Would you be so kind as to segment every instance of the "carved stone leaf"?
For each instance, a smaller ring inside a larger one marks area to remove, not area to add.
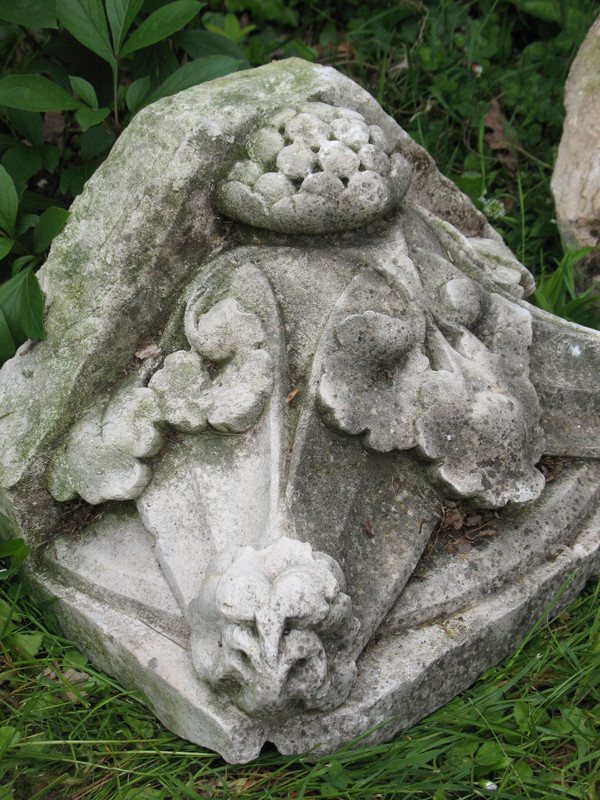
[[[60,501],[72,500],[78,495],[90,504],[98,504],[110,500],[124,500],[136,498],[141,494],[151,477],[150,467],[140,462],[123,444],[114,443],[119,441],[113,425],[109,426],[109,442],[103,438],[103,422],[104,408],[100,406],[93,409],[72,428],[65,443],[52,460],[48,474],[48,484],[51,494]],[[149,454],[155,450],[154,438],[151,433],[147,438],[152,441]],[[145,419],[146,426],[153,427],[152,420]],[[143,428],[141,416],[137,424]]]
[[[148,386],[157,393],[160,398],[165,421],[181,432],[188,433],[197,433],[207,428],[208,416],[212,404],[209,395],[211,380],[202,358],[196,352],[178,351],[167,356],[163,368],[155,373]]]
[[[416,393],[422,374],[428,367],[428,360],[415,346],[415,333],[409,320],[402,320],[368,310],[365,314],[348,316],[335,332],[340,348],[325,360],[324,371],[319,387],[319,402],[326,416],[335,426],[349,434],[367,433],[366,444],[374,450],[385,452],[395,449],[408,449],[416,444],[414,425],[418,409]]]
[[[433,470],[458,496],[474,498],[482,506],[500,507],[510,501],[523,503],[538,497],[544,486],[543,476],[533,465],[530,450],[523,447],[529,440],[527,415],[517,399],[499,392],[484,391],[472,392],[463,377],[444,371],[437,371],[430,376],[421,389],[424,411],[419,417],[417,423],[419,450],[425,457],[435,462]]]

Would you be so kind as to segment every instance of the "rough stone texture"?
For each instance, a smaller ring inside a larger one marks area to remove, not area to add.
[[[283,752],[330,751],[392,718],[372,736],[378,742],[442,704],[522,640],[571,575],[573,579],[553,608],[558,610],[599,567],[600,335],[531,308],[524,299],[534,281],[480,214],[366,92],[333,70],[291,60],[215,81],[161,101],[138,114],[74,206],[72,217],[43,268],[48,340],[27,344],[0,371],[0,511],[6,530],[38,546],[28,574],[43,596],[51,595],[66,631],[105,669],[145,694],[160,719],[176,732],[235,761],[248,761],[270,740]],[[426,547],[446,496],[499,511],[499,532],[484,545],[463,556],[430,556]],[[535,464],[543,453],[572,459],[548,488]],[[88,502],[91,522],[74,530],[68,502]],[[444,630],[434,623],[441,613],[449,617]]]
[[[567,111],[551,185],[555,199],[558,223],[566,243],[569,247],[593,246],[596,250],[589,257],[594,259],[595,266],[600,268],[600,15],[585,38],[571,67],[565,87],[564,103]]]

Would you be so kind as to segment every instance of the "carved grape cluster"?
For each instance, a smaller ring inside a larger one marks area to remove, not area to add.
[[[385,214],[402,199],[410,183],[411,168],[402,155],[393,153],[382,129],[376,125],[369,125],[362,114],[353,110],[316,102],[305,104],[298,109],[285,108],[276,113],[265,126],[251,135],[246,144],[247,159],[236,162],[217,190],[217,206],[228,216],[250,225],[286,233],[319,233],[357,228]]]

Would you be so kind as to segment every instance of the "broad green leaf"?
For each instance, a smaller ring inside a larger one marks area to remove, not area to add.
[[[11,569],[14,569],[22,563],[30,552],[30,548],[27,546],[22,538],[16,538],[4,542],[0,542],[0,558],[5,559],[11,557]]]
[[[98,109],[98,101],[94,87],[86,80],[80,77],[73,76],[69,76],[69,81],[74,93],[79,94],[80,99],[89,106],[94,109]]]
[[[177,0],[159,9],[152,14],[136,29],[125,43],[121,51],[121,55],[126,55],[156,43],[165,39],[180,29],[198,14],[204,4],[193,0]]]
[[[46,250],[54,238],[63,228],[69,216],[69,212],[65,209],[57,207],[51,207],[42,214],[34,231],[33,238],[33,242],[36,252],[40,253]]]
[[[0,229],[13,236],[15,232],[15,224],[18,206],[18,196],[12,179],[4,167],[0,165]]]
[[[42,158],[39,150],[22,144],[19,144],[14,147],[6,151],[2,157],[1,163],[13,179],[17,195],[21,196],[27,184],[28,180],[42,168]]]
[[[59,181],[59,186],[62,193],[65,194],[69,191],[75,196],[81,193],[86,182],[96,170],[98,165],[94,163],[89,163],[81,165],[76,165],[62,170]]]
[[[550,0],[510,0],[518,9],[532,16],[551,22],[561,22],[561,16],[560,5]]]
[[[43,633],[14,633],[10,635],[10,643],[12,646],[17,648],[29,658],[33,658],[37,655],[41,648],[43,643]]]
[[[151,81],[151,85],[153,89],[162,83],[179,68],[180,64],[171,47],[169,42],[160,42],[150,47],[145,48],[135,53],[133,58],[132,69],[136,75],[149,76]]]
[[[114,50],[118,54],[125,38],[135,18],[143,5],[144,0],[106,0],[106,10],[111,30],[113,42]]]
[[[0,286],[0,308],[3,312],[16,344],[20,344],[28,338],[41,339],[45,337],[43,325],[43,300],[39,284],[31,268],[27,268]]]
[[[85,131],[89,128],[102,122],[110,113],[110,109],[105,107],[98,109],[84,108],[78,109],[75,116],[83,131]]]
[[[53,205],[57,205],[56,200],[50,197],[36,193],[26,189],[22,197],[20,205],[20,211],[30,213],[38,213]]]
[[[108,28],[103,7],[101,0],[57,0],[57,13],[59,21],[79,42],[102,58],[114,67],[114,56],[110,41]]]
[[[0,237],[0,260],[4,258],[11,250],[15,243],[13,239],[5,237]]]
[[[80,108],[83,104],[54,83],[39,75],[11,75],[0,79],[0,104],[13,108],[31,111],[52,111],[71,110]]]
[[[82,160],[86,162],[92,161],[95,157],[105,152],[111,147],[114,142],[116,137],[114,132],[101,126],[94,126],[81,135],[79,141]]]
[[[21,737],[17,729],[9,725],[0,727],[0,753],[4,753],[10,747],[18,743]]]
[[[50,173],[53,173],[58,165],[62,151],[58,146],[46,143],[41,146],[40,151],[44,168]]]
[[[138,110],[143,100],[149,91],[151,83],[149,76],[146,76],[133,82],[128,88],[126,97],[126,101],[129,111],[133,113]]]
[[[28,265],[32,265],[36,261],[36,257],[31,255],[27,255],[14,259],[11,270],[11,277],[13,277],[19,273],[23,269]]]
[[[241,62],[226,56],[210,56],[203,59],[198,59],[182,66],[157,88],[143,104],[146,105],[160,98],[174,94],[192,86],[224,76],[233,72],[238,68]]]
[[[56,4],[55,0],[3,0],[0,4],[0,19],[34,29],[39,28],[57,28],[56,17]]]
[[[16,228],[16,234],[18,238],[20,236],[32,227],[36,226],[39,220],[39,215],[27,213],[25,214],[20,214],[17,219]]]
[[[6,108],[6,115],[19,134],[31,144],[35,147],[41,147],[43,143],[44,131],[44,124],[43,119],[40,113],[20,110],[13,108]]]
[[[490,768],[501,768],[507,766],[510,762],[506,755],[504,748],[501,743],[494,741],[487,741],[482,744],[475,757],[475,760],[478,765]]]
[[[222,35],[204,30],[195,29],[181,31],[174,35],[173,39],[192,59],[196,59],[206,57],[213,55],[227,55],[242,61],[245,60],[245,55],[239,46]]]

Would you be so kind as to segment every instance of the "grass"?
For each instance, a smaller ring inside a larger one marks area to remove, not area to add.
[[[9,636],[3,636],[1,659],[0,796],[3,800],[160,800],[214,798],[279,798],[355,800],[406,798],[417,800],[467,800],[474,797],[596,800],[600,792],[600,582],[590,583],[580,598],[550,624],[539,628],[515,655],[486,673],[472,688],[388,744],[344,750],[313,762],[266,752],[253,764],[235,767],[166,731],[133,693],[126,692],[105,675],[96,671],[70,643],[52,631],[51,607],[41,610],[35,607],[15,574],[2,584],[1,593],[6,624],[6,608],[13,609]]]

